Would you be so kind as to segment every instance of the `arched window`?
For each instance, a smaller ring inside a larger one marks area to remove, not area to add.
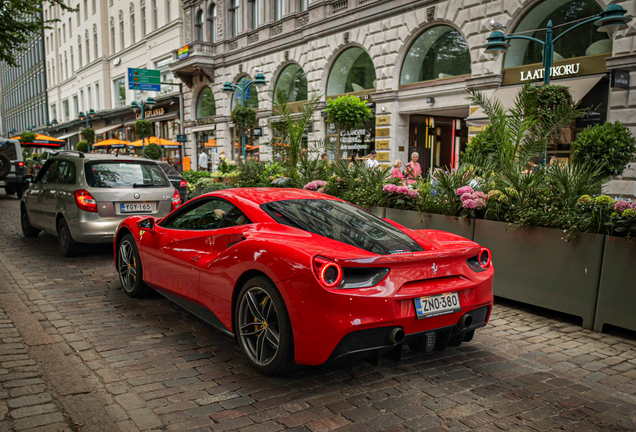
[[[93,38],[94,52],[95,58],[98,58],[99,57],[98,44],[98,40],[97,27],[95,23],[93,26]]]
[[[124,22],[123,13],[120,9],[119,14],[119,22],[120,42],[120,50],[124,50],[125,46],[124,24]]]
[[[83,65],[82,54],[82,42],[81,35],[78,35],[78,55],[79,67],[80,69]]]
[[[205,87],[200,93],[197,101],[196,110],[196,118],[203,118],[212,116],[216,115],[216,108],[215,101],[212,89],[209,87]]]
[[[71,73],[73,76],[75,72],[74,65],[74,58],[73,47],[71,46],[69,47],[70,51],[70,61],[71,69]]]
[[[400,85],[469,74],[471,73],[471,62],[469,49],[462,35],[452,27],[444,25],[438,25],[427,30],[420,35],[410,47],[403,62],[400,80]]]
[[[154,30],[156,30],[158,26],[158,13],[157,0],[151,0],[152,4],[153,31]]]
[[[67,53],[68,52],[64,51],[64,61],[65,73],[67,80],[69,76],[68,62]]]
[[[171,2],[170,0],[166,0],[166,22],[169,23],[172,21],[171,12]]]
[[[216,43],[217,39],[217,9],[215,4],[211,4],[208,10],[208,38],[211,43]]]
[[[198,10],[196,14],[195,29],[195,40],[199,41],[203,41],[204,40],[203,29],[203,25],[204,21],[203,12],[202,10]]]
[[[130,19],[130,29],[132,45],[136,43],[135,18],[135,12],[133,3],[131,2],[129,7]]]
[[[526,32],[536,29],[545,29],[549,20],[552,20],[553,26],[570,23],[602,12],[602,8],[593,0],[547,0],[540,3],[526,14],[514,31],[515,33]],[[608,53],[612,52],[612,42],[607,33],[597,31],[597,27],[593,23],[589,23],[574,30],[554,43],[554,61],[577,57]],[[505,56],[504,68],[507,68],[542,62],[542,45],[538,43],[524,40],[511,40],[509,49]],[[524,35],[545,40],[545,30],[524,33]],[[562,31],[557,26],[554,30],[553,37],[558,36]],[[570,27],[562,27],[566,29]]]
[[[356,47],[351,47],[342,52],[337,59],[331,69],[328,80],[327,91],[327,96],[335,95],[372,89],[376,88],[376,72],[371,58],[362,48]]]
[[[294,63],[285,67],[279,76],[275,88],[276,101],[281,100],[287,102],[293,102],[304,101],[308,99],[308,87],[307,78],[303,70],[299,65]]]
[[[249,96],[250,98],[246,100],[246,107],[258,109],[258,87],[252,84],[249,89]],[[237,106],[241,106],[241,92],[235,91],[231,99],[231,112]],[[247,81],[251,81],[253,79],[251,77],[246,75],[241,78],[236,85],[244,86]]]
[[[116,50],[115,35],[115,31],[114,18],[110,16],[110,26],[111,46],[111,54],[115,54]]]
[[[239,33],[239,25],[240,21],[239,8],[239,0],[229,0],[229,11],[230,17],[231,37],[236,37]]]
[[[87,64],[90,64],[91,60],[90,59],[90,43],[88,30],[85,30],[85,38],[86,52],[86,56]]]
[[[145,37],[147,31],[146,22],[146,13],[145,0],[141,0],[141,17],[142,33],[142,37]]]

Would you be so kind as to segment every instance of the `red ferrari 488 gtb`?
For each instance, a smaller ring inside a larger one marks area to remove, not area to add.
[[[144,216],[132,216],[120,223],[115,242],[115,263],[124,291],[131,297],[142,296],[151,287],[225,333],[237,337],[241,349],[255,370],[267,374],[280,374],[297,364],[316,365],[346,357],[376,357],[386,353],[399,360],[405,343],[413,350],[429,352],[470,341],[476,329],[487,324],[493,304],[493,269],[490,251],[462,237],[442,231],[410,230],[391,221],[379,218],[347,202],[324,194],[295,189],[242,188],[220,191],[197,197],[162,219]]]

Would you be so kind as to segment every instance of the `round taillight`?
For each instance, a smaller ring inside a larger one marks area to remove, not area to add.
[[[479,255],[479,263],[482,268],[486,269],[490,266],[491,262],[491,254],[490,250],[486,248],[482,248],[482,249]]]
[[[323,284],[327,287],[334,287],[340,284],[343,275],[341,267],[335,263],[326,263],[320,270],[320,279]]]

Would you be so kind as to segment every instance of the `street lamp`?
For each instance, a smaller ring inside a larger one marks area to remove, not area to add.
[[[612,37],[616,31],[629,28],[627,24],[632,19],[624,15],[628,12],[623,8],[616,4],[610,4],[604,11],[586,20],[581,21],[563,32],[553,39],[553,25],[551,20],[547,23],[546,40],[542,41],[536,38],[522,35],[513,35],[505,36],[503,32],[499,31],[493,31],[487,39],[488,41],[483,47],[486,53],[497,55],[502,52],[507,52],[510,45],[508,41],[514,39],[522,39],[536,42],[543,45],[543,49],[544,85],[550,85],[550,71],[553,64],[554,56],[554,43],[559,39],[569,32],[588,23],[595,23],[599,32],[606,32]]]
[[[141,120],[145,119],[145,110],[147,105],[151,109],[156,103],[152,97],[148,97],[146,101],[141,100],[140,102],[134,101],[131,104],[131,108],[135,111],[140,108],[141,111]],[[145,149],[145,134],[142,133],[142,153]]]
[[[250,81],[248,80],[240,80],[238,84],[233,84],[229,82],[225,82],[222,88],[222,91],[228,93],[234,93],[238,90],[241,96],[241,106],[244,107],[246,106],[246,95],[247,91],[252,84],[258,86],[264,86],[268,84],[263,74],[259,72],[256,74],[254,79]],[[242,141],[242,157],[245,161],[246,151],[246,140],[245,133],[241,133]]]
[[[95,117],[96,115],[95,111],[93,109],[89,109],[87,112],[88,115],[86,115],[81,110],[78,114],[78,118],[83,121],[84,119],[86,122],[86,128],[89,128],[89,118],[91,119]],[[92,144],[88,143],[88,152],[90,153],[91,149],[91,145]]]

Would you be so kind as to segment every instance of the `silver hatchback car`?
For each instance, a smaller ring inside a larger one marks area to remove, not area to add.
[[[23,234],[27,237],[35,237],[42,231],[58,236],[59,249],[66,256],[72,256],[78,249],[78,243],[101,243],[112,242],[120,221],[131,215],[145,214],[162,218],[181,204],[179,195],[157,163],[145,158],[110,155],[84,154],[79,152],[61,151],[50,158],[32,181],[21,200],[21,222]]]

